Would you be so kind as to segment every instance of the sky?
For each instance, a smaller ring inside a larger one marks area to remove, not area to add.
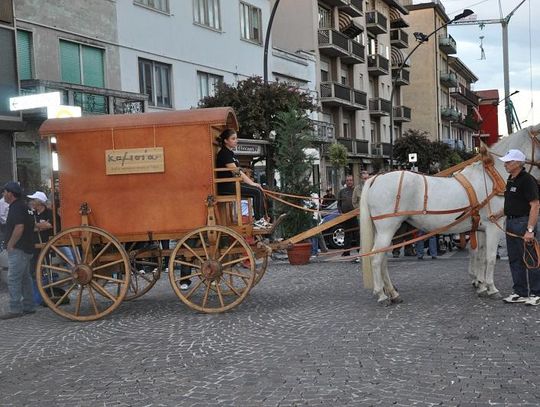
[[[540,40],[540,25],[536,22],[540,21],[540,0],[526,0],[513,15],[508,25],[510,93],[519,90],[517,94],[511,97],[522,127],[540,124]],[[501,23],[485,25],[481,30],[478,24],[470,25],[450,25],[447,30],[457,43],[457,55],[479,79],[472,86],[474,90],[499,89],[499,98],[504,98],[504,80]],[[501,20],[501,10],[504,19],[522,0],[441,0],[447,15],[451,18],[460,13],[466,8],[473,10],[478,20]],[[507,134],[503,100],[499,106],[499,133],[503,135]],[[484,37],[482,41],[486,59],[481,59],[480,36]],[[430,2],[430,0],[414,0],[415,4]]]

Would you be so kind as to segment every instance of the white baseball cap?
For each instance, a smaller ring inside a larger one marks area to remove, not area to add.
[[[504,156],[499,158],[501,161],[505,162],[514,161],[525,162],[526,158],[525,154],[521,151],[516,149],[510,149]]]
[[[27,197],[32,199],[36,199],[42,202],[42,203],[46,203],[48,199],[47,198],[46,194],[40,191],[36,191],[35,193],[31,195],[27,195]]]

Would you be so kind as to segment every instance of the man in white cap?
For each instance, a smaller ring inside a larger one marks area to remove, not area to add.
[[[47,204],[48,200],[46,194],[40,191],[37,191],[31,195],[26,196],[31,199],[30,206],[33,211],[34,221],[35,221],[34,228],[34,244],[46,243],[52,234],[53,230],[53,215],[52,210],[48,208]],[[34,248],[34,252],[31,264],[31,272],[34,279],[37,260],[39,256],[40,250],[39,248]]]
[[[536,227],[540,205],[537,180],[524,170],[524,165],[526,158],[525,154],[519,150],[511,149],[500,160],[504,162],[505,169],[509,174],[507,181],[504,206],[503,210],[491,215],[490,219],[494,221],[506,215],[506,237],[509,263],[512,276],[514,293],[502,300],[507,303],[524,303],[528,305],[540,305],[540,269],[529,269],[524,261],[524,247],[523,240],[528,245],[534,244]],[[531,254],[535,251],[531,245],[528,250]]]

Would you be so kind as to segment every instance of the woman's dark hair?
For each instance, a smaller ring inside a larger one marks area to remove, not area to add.
[[[235,130],[231,128],[227,128],[219,135],[218,140],[219,144],[223,147],[225,143],[225,139],[226,140],[234,134],[236,134],[236,130]]]

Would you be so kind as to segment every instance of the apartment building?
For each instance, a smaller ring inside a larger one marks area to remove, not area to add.
[[[270,0],[229,1],[217,0],[196,0],[182,1],[160,0],[113,0],[87,1],[81,0],[48,2],[46,10],[39,2],[28,0],[17,0],[15,14],[19,73],[21,81],[21,95],[59,90],[64,104],[81,106],[83,114],[111,114],[195,108],[202,98],[213,93],[215,84],[221,81],[232,83],[254,75],[263,76],[264,39],[272,5]],[[51,162],[47,148],[39,140],[37,130],[46,117],[45,108],[23,113],[26,130],[16,134],[13,153],[16,157],[14,173],[24,185],[35,187],[36,179],[47,180]],[[269,81],[280,80],[314,93],[316,82],[315,58],[311,52],[275,48],[271,46],[269,50]],[[239,154],[247,155],[245,160],[265,154],[263,140],[246,140]]]
[[[378,170],[387,167],[391,152],[390,141],[390,110],[394,107],[394,134],[397,138],[402,132],[402,124],[411,119],[411,111],[403,102],[401,87],[409,83],[409,69],[400,71],[393,88],[392,78],[403,59],[404,51],[408,46],[408,36],[404,29],[408,25],[404,17],[408,12],[398,0],[321,0],[316,2],[309,0],[298,0],[293,2],[282,2],[276,17],[273,38],[275,46],[296,50],[313,50],[317,57],[317,88],[320,106],[319,120],[334,134],[336,141],[347,148],[349,159],[349,172],[358,177],[361,169]],[[322,176],[324,184],[338,186],[344,174],[336,176],[328,159],[322,163],[326,168]]]
[[[477,115],[479,100],[477,95],[472,91],[471,86],[478,79],[470,69],[457,57],[457,45],[452,36],[448,34],[448,27],[443,27],[428,41],[421,45],[411,57],[411,85],[403,91],[403,95],[414,112],[414,118],[404,126],[404,130],[415,129],[427,132],[432,140],[439,140],[449,144],[452,148],[470,150],[474,147],[473,135],[479,135],[479,124],[477,120]],[[409,11],[408,22],[415,32],[420,32],[428,35],[450,21],[441,2],[437,0],[432,2],[405,6]]]

